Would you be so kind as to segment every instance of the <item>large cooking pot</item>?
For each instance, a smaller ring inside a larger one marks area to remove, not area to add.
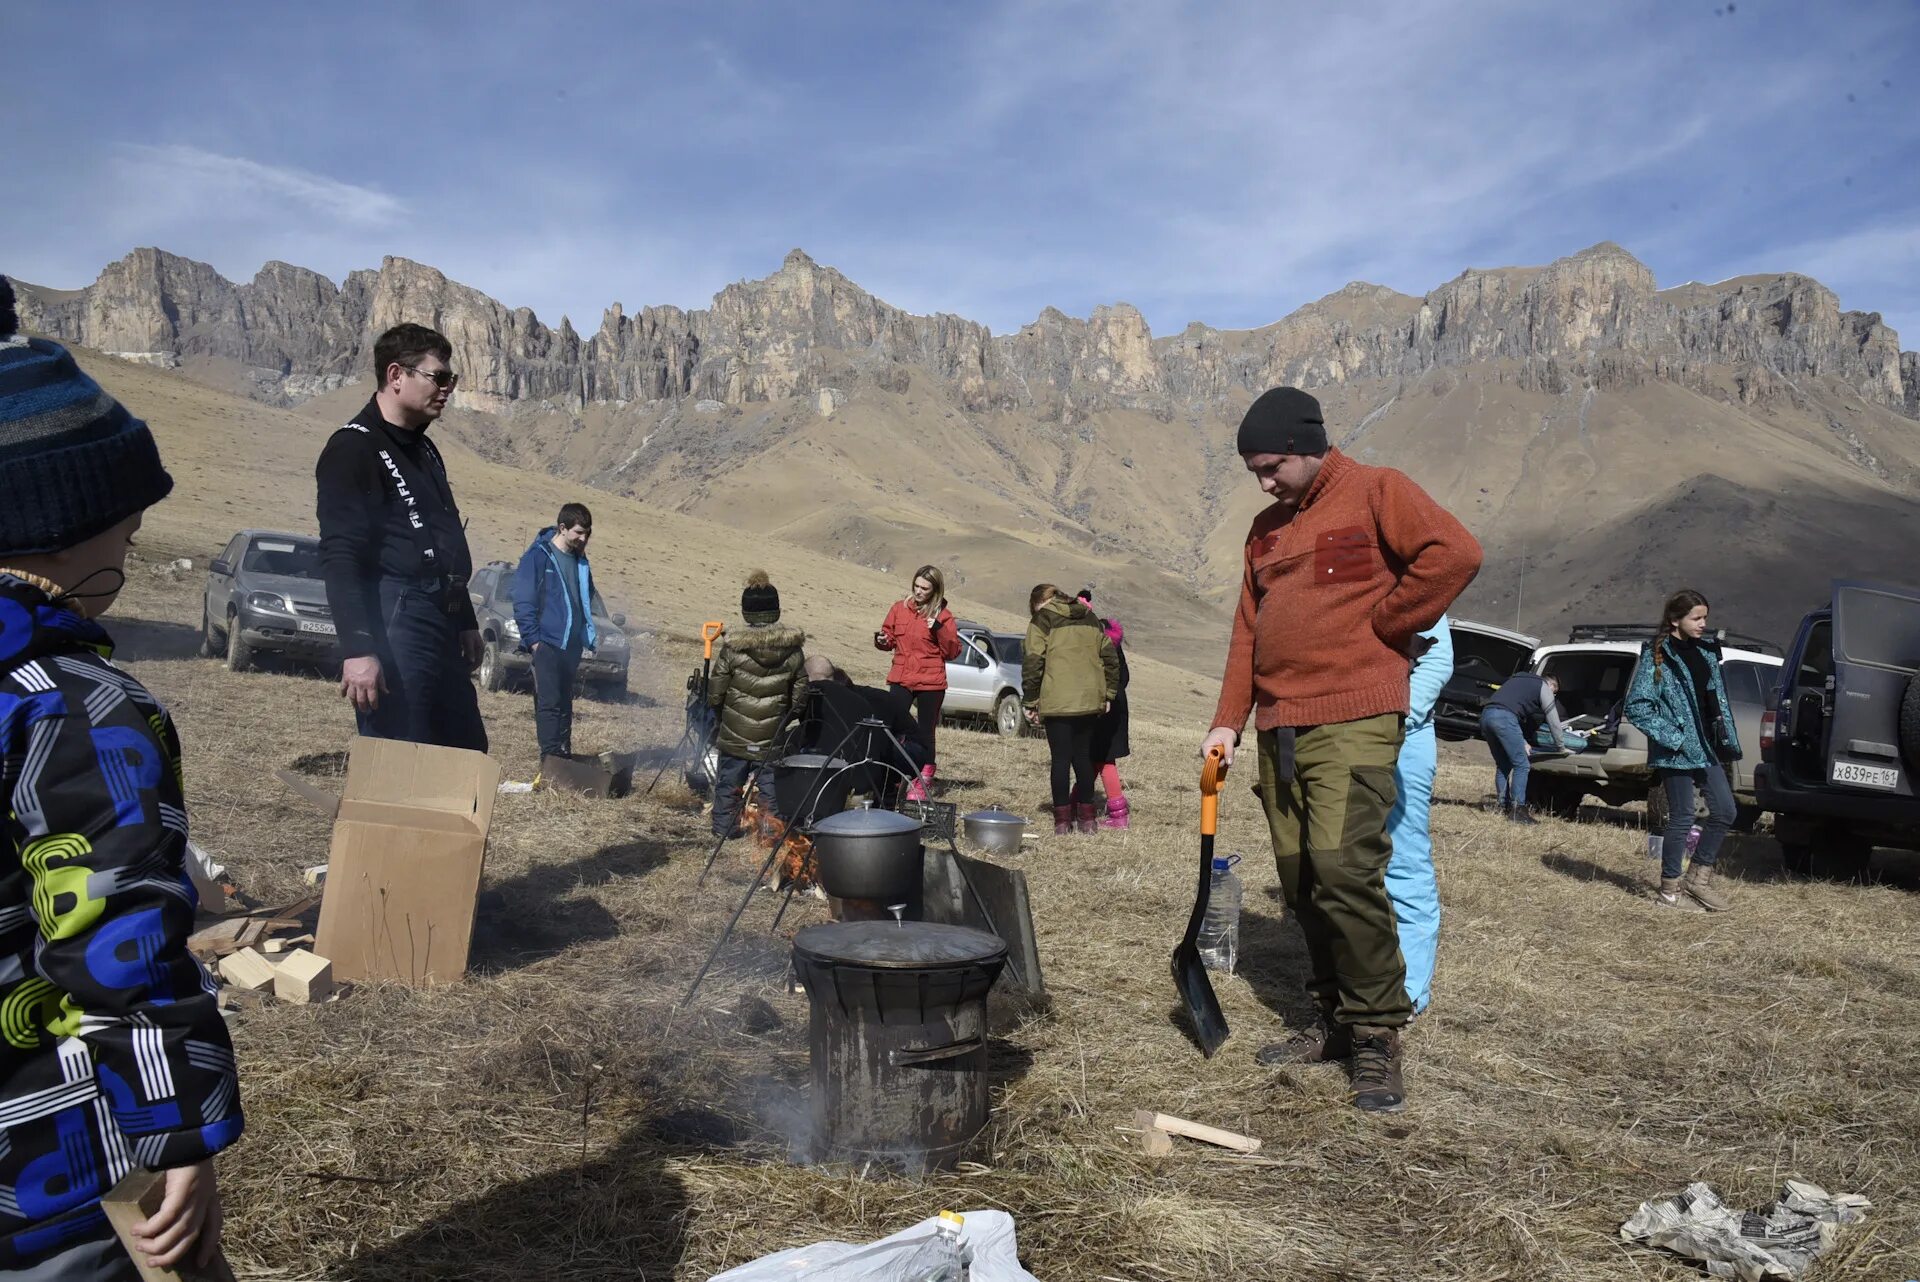
[[[969,842],[992,853],[1003,855],[1014,855],[1019,853],[1028,822],[1025,818],[998,808],[970,812],[962,819],[964,834]]]
[[[848,768],[848,763],[836,757],[807,753],[786,756],[774,763],[775,792],[784,817],[804,825],[815,820],[844,810],[859,772]]]
[[[821,885],[827,894],[843,899],[874,900],[882,903],[909,902],[920,892],[923,878],[923,857],[920,836],[923,824],[894,810],[862,809],[833,814],[816,824],[813,831],[814,851],[819,864]]]

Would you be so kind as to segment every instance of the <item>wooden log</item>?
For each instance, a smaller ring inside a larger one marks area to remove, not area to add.
[[[270,964],[274,972],[273,986],[276,997],[292,1003],[303,1004],[324,1000],[334,987],[330,962],[305,948],[294,951],[281,961]]]
[[[102,1198],[101,1206],[143,1282],[235,1282],[235,1275],[222,1254],[217,1252],[209,1265],[203,1268],[195,1266],[190,1262],[197,1254],[197,1246],[189,1249],[187,1260],[169,1268],[157,1268],[146,1264],[146,1254],[135,1247],[132,1234],[133,1226],[144,1222],[158,1210],[164,1198],[164,1173],[135,1170],[126,1176]]]
[[[1155,1130],[1200,1141],[1241,1152],[1250,1153],[1258,1151],[1263,1143],[1260,1139],[1172,1116],[1146,1110],[1136,1110],[1135,1121],[1144,1130]]]
[[[264,989],[275,984],[275,966],[255,949],[247,946],[220,959],[219,968],[222,978],[235,987],[251,991]]]

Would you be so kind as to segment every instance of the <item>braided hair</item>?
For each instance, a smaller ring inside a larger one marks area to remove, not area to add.
[[[1674,627],[1694,609],[1710,605],[1702,593],[1688,587],[1675,593],[1665,603],[1652,648],[1654,664],[1653,679],[1656,685],[1661,682],[1663,676],[1662,665],[1666,644],[1673,634]]]

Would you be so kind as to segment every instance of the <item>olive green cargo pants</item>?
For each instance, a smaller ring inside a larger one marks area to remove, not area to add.
[[[1341,1024],[1399,1027],[1411,1014],[1393,907],[1383,884],[1392,849],[1386,821],[1396,799],[1395,764],[1403,737],[1402,716],[1391,713],[1351,722],[1297,729],[1292,780],[1282,783],[1278,737],[1272,730],[1258,733],[1260,790],[1286,904],[1300,922],[1312,966],[1307,990],[1330,1019]]]

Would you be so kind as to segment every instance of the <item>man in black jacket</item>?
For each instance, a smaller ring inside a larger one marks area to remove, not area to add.
[[[459,378],[450,368],[451,346],[444,336],[423,326],[402,323],[379,336],[374,351],[378,391],[357,416],[329,438],[316,467],[321,563],[343,662],[341,692],[353,705],[362,735],[486,751],[487,738],[469,673],[479,662],[484,648],[467,587],[473,563],[442,459],[425,431],[443,412]]]

